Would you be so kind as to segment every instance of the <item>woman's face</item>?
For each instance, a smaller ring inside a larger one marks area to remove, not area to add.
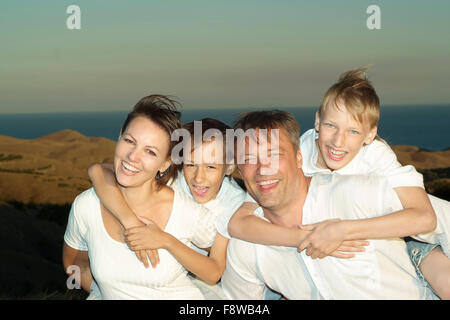
[[[231,174],[235,166],[224,165],[222,147],[216,148],[216,141],[203,143],[197,152],[199,159],[194,158],[196,150],[192,151],[190,160],[185,159],[183,167],[183,173],[192,195],[196,202],[203,204],[215,199],[220,189],[225,174]]]
[[[170,138],[166,132],[152,121],[142,116],[138,116],[130,122],[128,126],[119,139],[116,145],[114,160],[114,166],[117,182],[124,187],[137,187],[154,180],[158,171],[163,172],[170,166],[170,157],[168,156],[170,145]]]

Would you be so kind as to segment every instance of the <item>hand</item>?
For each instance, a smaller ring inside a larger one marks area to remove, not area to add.
[[[368,245],[368,241],[344,241],[345,237],[345,232],[343,228],[343,225],[340,219],[331,219],[309,225],[305,225],[300,228],[304,230],[313,231],[299,244],[298,249],[299,252],[305,249],[307,255],[314,259],[319,258],[321,259],[327,256],[334,256],[340,258],[349,258],[354,257],[354,254],[345,254],[340,251],[349,252],[361,252],[365,250],[363,246]]]
[[[150,260],[150,262],[153,268],[157,268],[155,267],[160,263],[159,256],[157,250],[147,249],[149,250],[141,250],[135,251],[135,254],[138,259],[144,264],[145,268],[149,268],[149,265],[148,260]]]
[[[155,224],[151,220],[147,220],[144,222],[148,223],[146,226],[130,228],[125,231],[125,241],[131,250],[137,252],[138,258],[142,261],[141,257],[144,255],[142,251],[144,251],[149,258],[153,266],[159,263],[159,256],[157,253],[157,249],[161,248],[165,248],[167,241],[167,234],[163,231]],[[145,261],[146,259],[145,255],[144,257]]]
[[[157,264],[159,264],[159,255],[157,250],[153,249],[150,249],[146,250],[136,250],[135,253],[136,257],[144,264],[145,268],[149,268],[149,264],[148,262],[150,259],[150,262],[153,268],[156,268]],[[139,224],[134,224],[135,220],[134,218],[132,222],[127,224],[126,227],[128,229],[148,224],[152,222],[144,217],[137,216],[137,220],[141,223]],[[125,240],[125,235],[124,238]]]

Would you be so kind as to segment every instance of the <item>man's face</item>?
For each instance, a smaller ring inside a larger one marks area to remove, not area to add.
[[[251,138],[247,138],[245,142],[246,148],[244,160],[244,164],[238,164],[238,168],[243,179],[248,192],[258,203],[262,207],[271,210],[278,210],[288,203],[291,199],[295,198],[297,190],[295,184],[301,171],[302,158],[299,150],[295,150],[293,145],[289,139],[288,134],[285,129],[279,129],[279,144],[272,143],[266,139],[267,143],[259,143],[251,142]],[[256,133],[259,142],[263,141],[265,138],[257,128]],[[269,168],[275,168],[278,170],[266,170]],[[274,161],[279,162],[274,165]],[[263,148],[268,150],[260,150]]]
[[[321,117],[316,113],[315,129],[320,133],[317,142],[319,153],[317,166],[324,169],[337,170],[342,168],[348,164],[358,153],[364,144],[371,144],[377,133],[377,127],[370,128],[369,124],[360,122],[348,111],[343,103],[338,101],[336,106],[333,102],[327,105]]]

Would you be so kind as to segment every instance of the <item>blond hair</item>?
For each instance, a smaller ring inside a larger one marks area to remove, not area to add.
[[[357,120],[361,123],[368,123],[371,129],[377,126],[380,116],[380,104],[378,95],[366,76],[367,66],[352,70],[351,70],[340,75],[339,80],[329,88],[325,94],[318,112],[320,118],[322,116],[326,108],[331,104],[339,108],[337,104],[339,102],[343,103],[348,112]]]

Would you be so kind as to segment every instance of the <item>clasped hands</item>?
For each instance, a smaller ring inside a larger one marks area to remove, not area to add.
[[[300,252],[306,249],[306,254],[314,259],[318,258],[321,259],[327,256],[331,256],[346,259],[354,257],[356,252],[364,252],[365,250],[364,246],[368,246],[369,242],[365,240],[345,240],[345,231],[343,227],[343,222],[339,219],[331,219],[308,225],[304,225],[299,228],[305,231],[311,231],[311,233],[302,240],[298,246],[298,251]]]
[[[137,258],[143,263],[146,268],[149,268],[149,259],[153,269],[160,263],[159,255],[157,249],[166,247],[167,234],[154,223],[150,220],[143,217],[138,216],[138,219],[146,225],[144,226],[133,227],[125,230],[124,235],[124,240],[130,249],[135,252]]]

